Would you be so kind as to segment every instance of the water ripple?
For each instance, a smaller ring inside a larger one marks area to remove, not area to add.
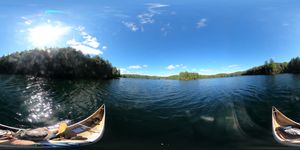
[[[232,144],[236,143],[250,145],[260,144],[274,146],[271,130],[271,106],[275,105],[286,114],[292,118],[299,118],[300,98],[300,77],[295,75],[259,76],[251,76],[189,81],[166,80],[120,79],[107,81],[93,80],[49,80],[31,77],[0,75],[0,120],[7,125],[31,127],[50,125],[61,120],[69,119],[75,122],[84,118],[93,112],[104,102],[107,106],[107,140],[144,139],[149,141],[165,139],[174,143],[188,141],[196,145],[220,143],[225,144]]]

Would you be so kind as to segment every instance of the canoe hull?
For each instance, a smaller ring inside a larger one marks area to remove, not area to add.
[[[272,109],[272,125],[273,135],[276,141],[281,144],[289,146],[300,147],[300,136],[298,137],[290,137],[283,132],[282,132],[278,129],[281,127],[288,126],[292,126],[300,129],[300,124],[294,121],[286,116],[273,106]]]
[[[0,148],[12,149],[19,148],[17,149],[42,148],[57,148],[76,147],[88,145],[98,142],[103,136],[105,127],[105,105],[102,105],[98,110],[91,115],[85,119],[69,126],[67,128],[76,133],[77,136],[80,136],[86,138],[83,140],[72,140],[68,139],[58,140],[50,140],[26,144],[26,141],[22,141],[20,142],[24,144],[15,144],[10,140],[0,140]],[[0,129],[13,131],[16,132],[20,130],[24,130],[24,129],[12,127],[0,124]],[[50,127],[49,130],[52,130],[54,133],[57,128]],[[95,122],[95,118],[96,120],[98,122]]]

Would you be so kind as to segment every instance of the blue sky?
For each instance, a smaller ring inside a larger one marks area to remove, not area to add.
[[[190,0],[184,1],[174,0],[150,1],[136,0],[126,1],[120,0],[112,1],[90,0],[83,1],[75,0],[53,0],[49,1],[33,0],[22,1],[14,0],[2,0],[0,4],[0,55],[37,47],[64,47],[69,46],[91,55],[99,55],[121,69],[122,73],[135,73],[153,75],[167,75],[176,74],[182,71],[191,71],[203,74],[209,74],[233,72],[247,69],[251,67],[263,64],[265,60],[272,58],[277,62],[287,61],[294,57],[299,56],[300,48],[300,1],[294,0],[267,0],[263,1],[257,0],[242,1],[238,0]]]

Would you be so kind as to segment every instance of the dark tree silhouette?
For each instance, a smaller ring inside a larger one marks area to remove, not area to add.
[[[283,73],[288,73],[288,64],[287,62],[279,63],[274,62],[273,58],[268,61],[265,61],[264,65],[256,67],[251,68],[251,69],[244,71],[246,72],[242,74],[244,75],[273,75]]]
[[[43,50],[36,49],[14,53],[6,56],[0,57],[0,73],[5,74],[17,74],[39,76],[43,77],[60,78],[94,78],[109,79],[113,78],[120,77],[120,71],[116,68],[111,65],[107,60],[104,60],[98,56],[92,57],[85,55],[78,51],[72,48],[51,48]]]
[[[300,57],[298,57],[291,59],[291,60],[288,64],[288,72],[296,74],[300,74]]]

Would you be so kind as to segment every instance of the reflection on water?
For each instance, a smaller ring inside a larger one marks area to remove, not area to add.
[[[202,119],[205,121],[209,122],[213,122],[214,120],[214,118],[209,116],[201,116],[201,120]]]
[[[32,123],[33,122],[46,122],[51,116],[53,112],[52,107],[52,99],[49,94],[43,87],[46,83],[46,81],[40,78],[27,77],[27,83],[26,88],[23,92],[27,98],[25,99],[24,104],[25,109],[27,109],[29,114],[28,115],[27,120]],[[60,105],[56,106],[59,107],[59,106]]]
[[[19,76],[0,75],[0,99],[1,107],[0,115],[6,116],[2,123],[8,122],[5,124],[23,127],[34,127],[52,125],[58,122],[58,121],[72,119],[73,121],[77,121],[85,117],[96,109],[103,103],[101,100],[101,91],[100,87],[101,82],[93,81],[88,81],[80,80],[82,81],[62,80],[47,80],[43,78],[39,78]]]
[[[104,138],[98,143],[85,148],[90,149],[189,149],[197,149],[201,148],[208,149],[218,148],[227,149],[241,148],[254,149],[290,149],[277,143],[272,136],[271,123],[271,106],[275,105],[288,116],[298,121],[300,116],[300,98],[300,76],[294,75],[259,76],[250,76],[214,79],[207,79],[192,81],[160,80],[128,79],[123,79],[106,81],[94,80],[48,80],[40,78],[0,75],[0,117],[1,123],[22,127],[35,127],[53,124],[61,120],[69,119],[74,122],[83,119],[96,110],[102,103],[106,103],[107,113],[107,122]]]

